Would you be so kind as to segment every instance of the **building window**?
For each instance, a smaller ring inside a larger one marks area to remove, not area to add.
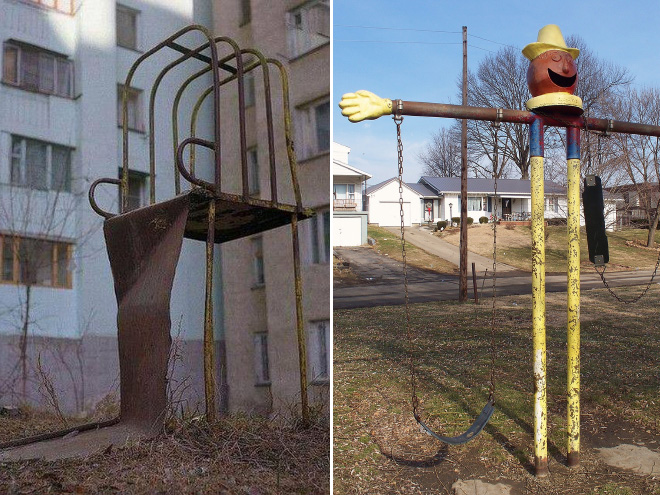
[[[322,101],[299,107],[297,112],[296,127],[296,145],[302,159],[310,158],[321,153],[328,152],[330,147],[330,127],[329,100]]]
[[[326,383],[329,381],[330,359],[330,343],[329,320],[313,321],[308,328],[308,359],[311,376],[311,383]]]
[[[25,90],[71,98],[73,97],[73,62],[66,57],[40,48],[15,42],[8,42],[4,44],[3,57],[3,82],[20,87]]]
[[[73,14],[72,1],[70,0],[22,0],[32,4],[34,4],[42,7],[60,12],[67,14]]]
[[[254,352],[255,382],[256,385],[269,385],[270,383],[269,363],[268,354],[268,335],[265,333],[254,334]]]
[[[309,240],[311,248],[311,262],[315,264],[325,263],[329,263],[330,249],[330,211],[318,212],[309,220],[310,224],[310,236]]]
[[[126,94],[127,120],[127,125],[128,129],[142,132],[144,130],[142,114],[142,91],[138,89],[130,87],[126,87],[122,85],[118,85],[117,98],[118,125],[123,126],[123,114],[122,107],[124,90]]]
[[[251,22],[251,4],[250,0],[240,0],[240,17],[239,26],[243,26]]]
[[[468,197],[467,200],[468,204],[467,205],[468,211],[481,211],[482,209],[482,198],[480,197]]]
[[[264,262],[263,257],[263,242],[261,236],[252,239],[253,270],[254,282],[254,286],[263,286],[265,283]]]
[[[72,288],[72,283],[70,266],[73,244],[41,239],[0,234],[0,245],[2,264],[1,281],[7,283],[64,288]]]
[[[293,58],[301,55],[317,47],[329,42],[330,38],[330,13],[329,0],[312,0],[287,13],[287,36],[288,40],[290,57]]]
[[[545,211],[558,212],[559,210],[558,197],[554,196],[551,196],[546,198],[545,207]]]
[[[138,209],[146,204],[147,179],[149,174],[133,170],[129,170],[128,175],[128,180],[127,211]],[[122,206],[122,190],[120,186],[119,191],[119,205]],[[119,171],[119,177],[121,178],[123,172],[121,168]]]
[[[248,179],[249,195],[258,195],[260,192],[260,182],[259,167],[257,147],[254,147],[247,150],[248,172]]]
[[[250,71],[245,74],[244,78],[245,104],[246,108],[250,107],[255,105],[256,101],[255,90],[255,75],[254,71]]]
[[[71,192],[71,149],[66,147],[32,139],[16,136],[12,136],[12,143],[10,179],[12,185],[44,190],[64,191]]]
[[[137,28],[139,12],[135,10],[122,5],[117,4],[116,9],[116,31],[117,45],[128,49],[137,50],[138,26]]]

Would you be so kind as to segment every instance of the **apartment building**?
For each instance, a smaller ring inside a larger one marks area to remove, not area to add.
[[[109,393],[118,390],[116,303],[100,218],[90,207],[86,195],[92,181],[101,177],[118,177],[122,154],[120,96],[128,69],[142,53],[177,30],[194,22],[211,27],[211,2],[207,0],[93,0],[0,0],[0,36],[3,50],[0,95],[0,275],[0,403],[41,402],[40,386],[44,373],[52,378],[62,407],[69,412],[88,408]],[[185,239],[171,304],[174,337],[180,337],[180,371],[173,381],[188,379],[187,393],[192,397],[201,395],[201,341],[204,301],[204,244]],[[148,119],[149,88],[162,65],[154,64],[141,67],[128,90],[128,121],[131,152],[128,202],[131,208],[144,205],[148,199]],[[173,166],[170,119],[172,98],[186,71],[163,79],[155,107],[157,201],[173,197]],[[96,194],[103,209],[117,212],[118,189],[103,185]],[[222,298],[219,290],[215,306],[218,340],[222,341]],[[211,129],[211,116],[201,113],[198,128]],[[195,99],[185,94],[180,107],[190,109]],[[204,161],[198,163],[200,174],[204,174]]]
[[[275,2],[263,0],[219,0],[214,3],[214,25],[216,34],[233,38],[243,47],[255,47],[267,57],[279,60],[288,70],[294,142],[298,163],[298,171],[304,206],[315,209],[315,216],[300,223],[300,236],[309,397],[312,403],[328,408],[330,361],[330,241],[330,110],[330,5],[328,0],[286,0]],[[297,344],[291,228],[287,226],[222,245],[223,302],[229,410],[257,411],[267,413],[296,412],[300,403],[299,359]],[[262,101],[265,87],[262,72],[255,71],[248,77],[246,100],[248,104],[246,116],[252,192],[263,195],[269,180],[266,118]],[[285,143],[281,131],[283,115],[281,106],[275,106],[273,116],[279,130],[276,142],[278,182],[288,177]],[[274,99],[281,86],[275,73],[270,73]],[[238,161],[238,147],[224,150],[230,161]],[[223,113],[227,114],[237,103],[230,98],[223,102]],[[225,124],[225,133],[237,132],[235,127]]]

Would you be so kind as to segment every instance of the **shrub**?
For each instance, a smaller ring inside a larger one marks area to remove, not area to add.
[[[479,218],[479,222],[480,224],[484,224],[488,223],[489,219],[487,218],[489,217],[483,216]]]
[[[467,217],[467,224],[469,225],[473,224],[474,220],[472,217]]]
[[[452,223],[460,224],[460,217],[452,217],[451,219]]]
[[[447,221],[438,221],[437,224],[437,229],[441,231],[445,229],[447,226]]]
[[[546,218],[545,220],[548,226],[563,226],[567,225],[567,219],[565,218]]]

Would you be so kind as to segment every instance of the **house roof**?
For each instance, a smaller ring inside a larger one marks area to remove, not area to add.
[[[384,187],[390,183],[394,181],[398,182],[398,178],[396,177],[391,178],[371,186],[367,187],[366,192],[367,195],[371,194],[375,192]],[[415,186],[420,186],[420,184],[414,184],[404,183],[404,186],[416,193],[422,196],[438,196],[433,192],[424,187],[423,188],[428,194],[424,193],[419,190],[422,189]]]
[[[420,194],[425,197],[437,197],[437,193],[427,187],[423,184],[419,183],[406,183],[406,185]]]
[[[450,192],[460,193],[461,187],[461,179],[458,177],[438,177],[424,176],[418,181],[439,194]],[[508,194],[529,194],[531,189],[530,180],[510,179],[497,179],[497,191],[499,195]],[[495,186],[495,180],[483,178],[468,178],[468,183],[467,188],[469,193],[490,193],[494,192]],[[566,194],[566,190],[563,186],[551,181],[545,181],[544,189],[546,194]]]
[[[354,175],[364,177],[363,180],[367,180],[373,176],[365,172],[340,161],[333,160],[333,176],[340,175]]]

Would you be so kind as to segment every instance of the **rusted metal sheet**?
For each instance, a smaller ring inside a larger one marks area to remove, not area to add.
[[[117,319],[119,348],[121,408],[120,421],[136,425],[145,432],[155,433],[162,427],[167,406],[167,387],[166,378],[171,339],[170,300],[176,267],[180,254],[189,208],[189,197],[186,195],[105,220],[104,233],[113,276],[118,307]]]

